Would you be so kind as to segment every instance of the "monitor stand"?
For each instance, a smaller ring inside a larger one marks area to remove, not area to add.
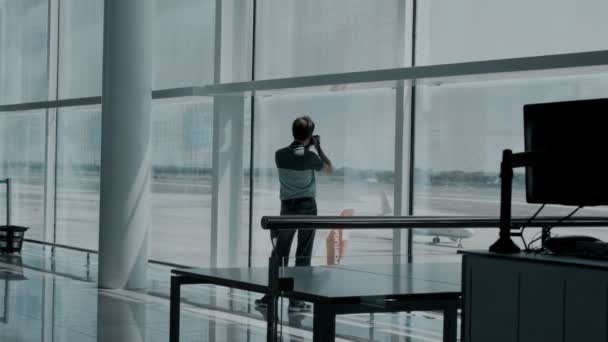
[[[519,154],[514,156],[512,151],[507,149],[503,151],[501,166],[501,171],[500,175],[501,181],[500,222],[500,229],[499,238],[489,249],[490,252],[508,254],[518,253],[522,250],[515,244],[511,238],[511,208],[512,192],[513,170],[514,167],[525,165],[525,161],[519,159],[527,154]]]
[[[510,236],[501,236],[494,244],[490,246],[489,251],[494,253],[509,254],[519,253],[521,250],[513,241]]]

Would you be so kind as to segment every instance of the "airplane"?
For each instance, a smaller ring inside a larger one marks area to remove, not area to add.
[[[475,230],[471,228],[438,228],[434,229],[415,229],[414,233],[418,235],[428,236],[432,236],[431,244],[436,245],[441,242],[441,237],[446,237],[450,240],[457,243],[459,248],[463,247],[462,241],[471,237],[475,234]],[[393,214],[393,210],[387,195],[386,191],[381,191],[381,216],[389,216]]]

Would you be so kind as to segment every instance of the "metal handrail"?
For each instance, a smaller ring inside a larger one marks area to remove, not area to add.
[[[70,250],[91,254],[98,255],[98,251],[90,249],[83,248],[72,246],[60,244],[31,239],[24,239],[25,243],[26,242],[57,248],[65,249]],[[148,263],[170,267],[179,268],[196,268],[193,266],[180,264],[162,261],[152,259],[148,259]]]
[[[95,250],[66,245],[54,243],[31,239],[24,239],[24,242],[27,242],[51,247],[64,249],[76,251],[85,253],[90,254],[98,254],[98,251]],[[6,208],[7,214],[6,221],[6,225],[10,226],[10,198],[11,186],[10,188],[11,181],[10,177],[5,179],[0,179],[0,184],[6,184],[7,189],[6,194]],[[162,261],[150,259],[147,261],[152,264],[160,265],[164,266],[180,268],[194,268],[194,266],[190,266]]]
[[[423,228],[427,229],[440,228],[498,228],[500,224],[500,218],[491,216],[348,216],[315,216],[294,215],[290,216],[264,216],[261,220],[262,228],[268,230],[280,230],[309,229],[309,230],[338,228],[345,229],[392,229]],[[608,227],[608,217],[574,217],[559,223],[559,227]],[[530,227],[543,227],[552,226],[564,217],[552,216],[543,216],[535,218],[531,223],[529,217],[513,217],[511,221],[513,229],[526,225]]]
[[[33,243],[51,247],[66,249],[80,252],[93,254],[97,254],[99,253],[95,250],[83,248],[72,246],[53,243],[38,240],[32,239],[24,239],[25,242]]]

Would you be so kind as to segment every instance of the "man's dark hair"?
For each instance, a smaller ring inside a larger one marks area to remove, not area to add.
[[[292,132],[295,139],[302,141],[312,137],[315,127],[315,125],[311,118],[307,116],[303,116],[298,118],[294,120],[292,127]]]

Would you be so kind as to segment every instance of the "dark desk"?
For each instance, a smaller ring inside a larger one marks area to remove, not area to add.
[[[532,253],[499,254],[482,251],[464,251],[463,256],[463,318],[462,340],[466,342],[539,342],[550,341],[579,342],[608,341],[608,261],[549,255],[540,255]]]
[[[444,312],[444,341],[457,341],[457,310],[460,304],[460,274],[461,268],[459,264],[437,263],[421,263],[398,265],[350,265],[303,267],[290,267],[283,269],[283,276],[294,278],[294,289],[282,292],[285,297],[302,300],[314,303],[313,322],[313,331],[314,341],[333,341],[335,337],[335,315],[362,313],[435,310]],[[233,268],[213,269],[204,269],[176,269],[172,271],[170,334],[172,342],[179,341],[180,286],[187,284],[211,284],[261,293],[268,293],[268,268]]]

